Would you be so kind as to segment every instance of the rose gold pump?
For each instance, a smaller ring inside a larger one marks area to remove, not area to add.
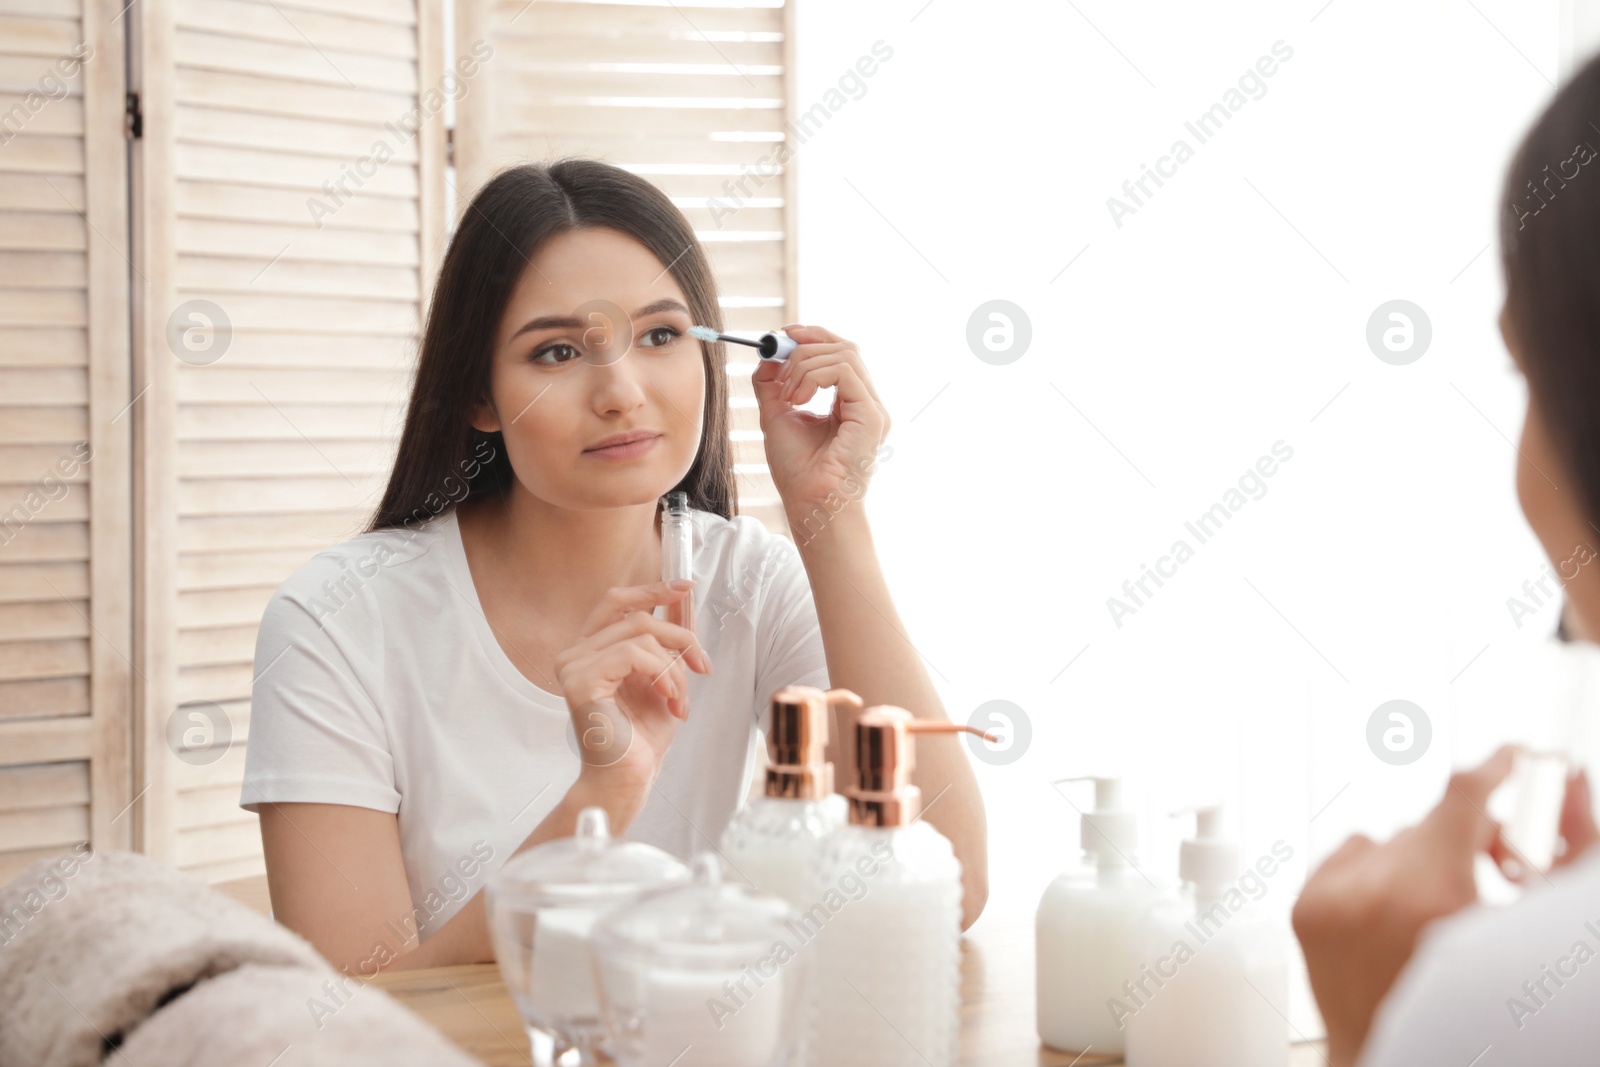
[[[909,711],[896,706],[880,705],[865,709],[855,724],[857,782],[841,791],[849,800],[851,824],[884,827],[905,826],[914,821],[922,809],[921,790],[910,781],[915,765],[915,749],[912,734],[969,732],[995,743],[999,738],[969,725],[916,719]]]
[[[833,764],[826,760],[826,747],[829,735],[829,720],[834,707],[845,706],[860,709],[863,703],[859,696],[847,689],[835,689],[825,692],[813,686],[791,685],[775,693],[771,698],[769,727],[767,739],[769,762],[765,780],[765,796],[816,800],[834,793]]]

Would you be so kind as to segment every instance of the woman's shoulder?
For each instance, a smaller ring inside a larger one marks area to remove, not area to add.
[[[1600,985],[1582,983],[1583,988],[1556,994],[1557,1016],[1566,1016],[1566,1022],[1532,1027],[1529,1018],[1542,1012],[1557,987],[1547,975],[1557,971],[1562,984],[1576,975],[1578,968],[1600,952],[1600,854],[1599,850],[1569,867],[1539,880],[1515,903],[1496,906],[1480,904],[1430,925],[1375,1019],[1363,1064],[1378,1067],[1429,1060],[1442,1063],[1451,1054],[1467,1049],[1465,1063],[1488,1042],[1527,1054],[1514,1056],[1517,1062],[1558,1062],[1548,1054],[1567,1045],[1563,1031],[1576,1011],[1587,1018],[1600,1008]]]
[[[701,537],[700,551],[706,553],[722,565],[717,569],[724,571],[742,570],[753,567],[765,569],[791,555],[798,561],[797,550],[788,538],[772,531],[757,517],[739,514],[726,518],[714,513],[696,510],[695,514]]]
[[[759,551],[766,551],[776,544],[792,545],[788,538],[773,532],[759,519],[751,515],[735,514],[730,519],[710,511],[694,510],[694,515],[707,545],[720,544],[753,548]]]
[[[443,538],[450,516],[443,516],[410,527],[381,529],[363,533],[318,552],[298,568],[278,587],[269,603],[262,626],[286,622],[289,618],[308,616],[322,628],[334,615],[348,615],[374,621],[385,595],[429,577],[420,572],[434,570],[443,553],[429,551]]]
[[[1525,948],[1530,935],[1552,934],[1562,938],[1573,925],[1600,919],[1600,847],[1565,868],[1535,879],[1519,899],[1506,905],[1479,904],[1436,923],[1425,932],[1419,947],[1443,957],[1477,954],[1491,947],[1515,951]]]

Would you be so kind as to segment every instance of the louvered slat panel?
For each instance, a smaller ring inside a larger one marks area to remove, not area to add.
[[[174,0],[168,22],[173,61],[159,123],[172,141],[163,235],[169,242],[159,281],[168,296],[159,316],[194,307],[198,351],[159,367],[165,398],[161,439],[166,553],[153,561],[167,656],[151,703],[170,713],[198,700],[223,705],[234,728],[232,745],[197,766],[153,750],[161,797],[150,818],[151,851],[206,877],[235,877],[261,864],[256,817],[237,808],[257,624],[271,591],[317,551],[353,536],[372,511],[392,460],[427,290],[442,232],[442,114],[415,128],[420,95],[437,85],[442,48],[437,0]],[[36,383],[40,403],[67,387]],[[205,348],[221,336],[227,340],[217,359]]]
[[[124,71],[118,8],[98,0],[7,0],[0,12],[0,881],[38,858],[60,854],[87,840],[99,847],[128,847],[130,823],[114,821],[131,798],[129,670],[122,656],[130,635],[128,428],[114,417],[128,403],[126,149],[122,134]]]

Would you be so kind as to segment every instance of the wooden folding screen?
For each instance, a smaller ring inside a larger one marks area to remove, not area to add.
[[[375,505],[395,442],[425,305],[450,218],[488,173],[512,162],[583,152],[630,167],[663,187],[688,214],[711,252],[730,329],[767,329],[793,318],[792,168],[776,160],[790,117],[791,32],[784,7],[463,0],[457,9],[457,56],[445,56],[443,0],[134,0],[0,0],[0,876],[80,842],[140,849],[216,881],[261,870],[257,819],[237,807],[249,723],[256,625],[271,591],[315,552],[355,534]],[[785,530],[763,456],[744,352],[731,364],[742,510]],[[454,110],[457,177],[452,183],[447,117]]]
[[[122,3],[103,0],[0,0],[0,882],[34,859],[64,851],[79,842],[126,847],[133,839],[130,779],[131,577],[128,242]]]
[[[257,622],[272,591],[313,553],[356,534],[377,503],[397,435],[425,299],[445,231],[441,8],[435,0],[140,0],[146,3],[138,80],[144,130],[135,157],[146,319],[140,326],[142,521],[140,629],[150,635],[139,685],[142,848],[214,880],[261,870],[257,817],[239,808]]]

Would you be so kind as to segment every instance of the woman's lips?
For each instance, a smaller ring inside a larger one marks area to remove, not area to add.
[[[659,434],[621,444],[586,450],[585,455],[614,460],[623,460],[635,458],[644,455],[656,446],[660,439]]]

